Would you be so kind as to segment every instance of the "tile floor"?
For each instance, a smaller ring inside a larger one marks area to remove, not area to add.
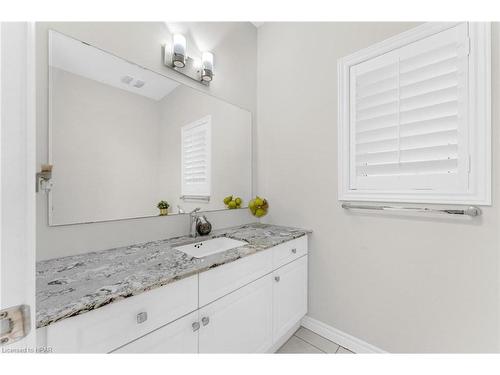
[[[306,354],[322,353],[343,354],[354,354],[354,353],[343,347],[301,326],[295,333],[276,353],[293,354],[297,354],[301,353]]]

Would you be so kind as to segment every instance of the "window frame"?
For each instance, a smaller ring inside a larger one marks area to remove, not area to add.
[[[453,23],[427,23],[356,52],[338,60],[338,200],[343,201],[375,201],[421,203],[466,204],[491,205],[491,24],[487,22],[468,22],[469,46],[469,95],[468,120],[469,154],[469,187],[467,191],[454,193],[432,190],[358,190],[350,188],[351,155],[350,150],[350,67],[454,27],[464,22]]]

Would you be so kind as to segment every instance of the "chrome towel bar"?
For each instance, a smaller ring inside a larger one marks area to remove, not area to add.
[[[425,207],[411,207],[391,206],[381,205],[359,204],[348,202],[342,203],[342,208],[347,209],[364,209],[368,210],[391,211],[408,212],[440,214],[468,216],[475,217],[481,215],[481,211],[478,207],[472,206],[467,207],[463,208],[451,208],[441,209]]]

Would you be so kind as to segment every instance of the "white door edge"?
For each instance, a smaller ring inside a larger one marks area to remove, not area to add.
[[[34,351],[36,343],[34,324],[35,318],[35,198],[36,145],[35,113],[35,49],[34,24],[26,22],[1,22],[0,28],[0,200],[0,309],[23,304],[31,306],[30,333],[24,338],[14,343],[1,346],[0,352],[17,351]]]

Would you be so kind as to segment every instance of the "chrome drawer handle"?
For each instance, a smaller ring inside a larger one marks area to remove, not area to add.
[[[144,323],[148,318],[147,312],[142,312],[137,314],[136,319],[138,324]]]
[[[198,331],[200,327],[200,323],[199,322],[196,322],[192,323],[192,328],[194,332]]]
[[[297,252],[297,250],[298,249],[295,248],[291,249],[291,252],[294,254],[298,253]]]
[[[280,280],[280,276],[275,276],[275,278],[274,278],[276,282],[279,282]]]
[[[202,320],[203,327],[204,326],[208,325],[210,320],[209,319],[208,317],[203,317]]]

